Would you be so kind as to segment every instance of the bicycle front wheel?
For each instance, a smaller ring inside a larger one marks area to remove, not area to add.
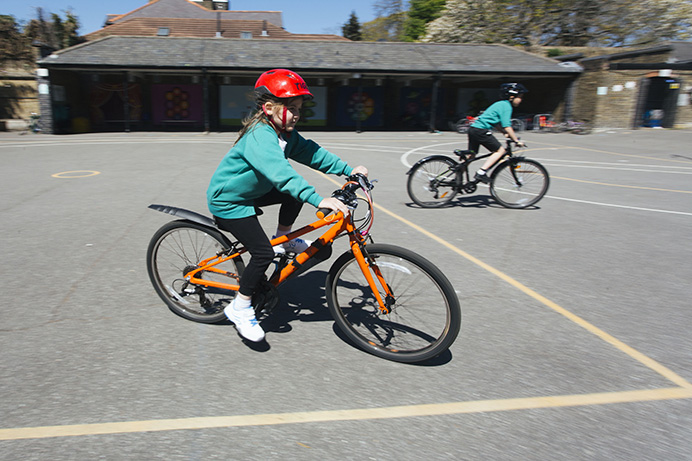
[[[147,267],[150,279],[156,292],[172,311],[183,318],[202,323],[216,323],[225,319],[224,309],[238,292],[192,284],[185,279],[185,274],[198,267],[198,263],[230,247],[230,241],[219,231],[190,221],[173,221],[160,228],[151,239],[147,254]],[[245,268],[239,256],[214,267],[224,270],[229,275],[223,275],[205,271],[195,275],[199,278],[225,283],[236,283]]]
[[[444,206],[450,202],[457,193],[456,182],[457,174],[455,168],[457,164],[451,159],[443,157],[435,157],[414,165],[409,174],[407,181],[407,191],[410,198],[418,205],[425,208],[432,208]]]
[[[393,296],[388,298],[380,286],[379,295],[388,302],[389,313],[382,312],[352,252],[345,253],[332,265],[326,281],[326,295],[329,307],[336,324],[355,345],[374,355],[390,360],[409,363],[420,362],[434,357],[447,350],[458,336],[461,324],[461,311],[458,298],[450,282],[438,268],[421,256],[406,249],[386,244],[371,244],[366,246],[364,251],[370,272],[377,281],[376,271],[380,272]]]
[[[549,176],[547,170],[539,163],[530,159],[521,158],[519,159],[511,159],[497,167],[491,176],[490,187],[490,192],[493,198],[504,207],[517,209],[525,208],[535,204],[546,194],[549,184]]]

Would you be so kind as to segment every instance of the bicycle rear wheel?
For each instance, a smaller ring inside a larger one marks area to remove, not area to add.
[[[538,202],[547,192],[549,184],[549,176],[547,170],[539,163],[531,159],[517,158],[507,161],[496,168],[491,177],[490,190],[492,197],[504,207],[517,209],[526,208]]]
[[[407,191],[410,198],[418,205],[425,208],[433,208],[443,206],[451,201],[457,193],[456,184],[456,180],[457,174],[455,170],[457,163],[451,159],[444,157],[435,157],[414,165],[409,173],[407,181]]]
[[[394,297],[387,300],[390,310],[389,314],[382,312],[352,252],[348,252],[339,257],[330,270],[326,283],[326,296],[330,310],[337,325],[355,345],[374,355],[394,361],[410,363],[423,361],[434,357],[447,350],[458,336],[461,324],[461,311],[458,298],[450,282],[440,270],[421,256],[406,249],[386,244],[370,244],[365,247],[366,257],[372,275],[375,267],[379,269]],[[380,289],[380,295],[385,299],[385,294]]]
[[[466,118],[463,118],[458,121],[455,126],[457,132],[463,134],[467,133],[469,128],[471,124],[471,121]]]
[[[196,268],[198,263],[230,247],[230,242],[220,231],[189,221],[173,221],[160,228],[151,239],[147,253],[147,267],[150,279],[156,292],[172,311],[183,318],[202,323],[216,323],[225,319],[223,310],[238,292],[191,284],[184,278],[185,274]],[[240,256],[215,266],[239,278],[245,268]],[[199,278],[226,283],[238,283],[233,277],[204,271],[195,275]]]

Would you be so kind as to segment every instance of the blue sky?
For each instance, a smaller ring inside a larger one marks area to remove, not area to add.
[[[349,20],[351,11],[355,11],[360,23],[374,19],[373,0],[353,0],[345,1],[323,0],[301,0],[296,2],[272,0],[248,0],[244,1],[230,0],[230,10],[260,10],[279,11],[283,13],[284,28],[290,33],[310,33],[317,34],[328,33],[340,35],[342,25]],[[19,21],[27,21],[36,17],[36,7],[41,7],[46,13],[57,13],[64,18],[64,11],[70,8],[79,19],[81,26],[78,32],[82,35],[92,32],[101,28],[107,14],[123,14],[145,5],[148,0],[120,0],[116,1],[100,0],[0,0],[0,14],[12,15]]]

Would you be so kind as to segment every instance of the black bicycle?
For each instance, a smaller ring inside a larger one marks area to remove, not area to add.
[[[441,207],[447,204],[459,193],[475,193],[479,182],[472,178],[469,172],[469,166],[474,162],[489,157],[491,153],[479,156],[469,150],[455,150],[454,152],[459,158],[459,162],[445,155],[434,155],[421,159],[408,170],[407,191],[414,203],[425,208]],[[537,161],[512,154],[512,140],[507,140],[505,157],[494,169],[490,176],[489,188],[491,196],[504,207],[516,209],[526,208],[535,204],[546,194],[549,186],[549,176],[546,168]]]

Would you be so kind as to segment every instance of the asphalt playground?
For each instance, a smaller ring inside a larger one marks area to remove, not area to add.
[[[242,341],[230,323],[203,326],[172,314],[153,291],[147,276],[145,258],[150,236],[172,217],[147,209],[153,202],[207,213],[204,195],[212,172],[235,139],[235,133],[123,133],[59,136],[0,132],[0,210],[2,297],[0,304],[0,460],[160,459],[165,460],[313,460],[336,459],[369,460],[692,460],[692,246],[692,130],[603,131],[584,136],[526,132],[524,154],[546,165],[552,180],[547,196],[532,209],[510,211],[494,203],[485,189],[459,197],[444,209],[421,209],[412,204],[405,190],[407,168],[421,157],[467,147],[465,136],[454,133],[355,133],[303,132],[353,165],[365,164],[376,182],[374,240],[410,248],[437,264],[454,285],[462,307],[462,331],[448,353],[418,366],[389,362],[353,348],[335,328],[322,291],[329,260],[282,287],[280,308],[263,322],[268,342],[257,348]],[[341,180],[297,167],[324,196],[341,185]],[[270,209],[261,219],[268,232],[274,231],[275,217]],[[313,210],[307,205],[298,222],[313,221]],[[335,257],[346,249],[341,241],[334,246]]]

